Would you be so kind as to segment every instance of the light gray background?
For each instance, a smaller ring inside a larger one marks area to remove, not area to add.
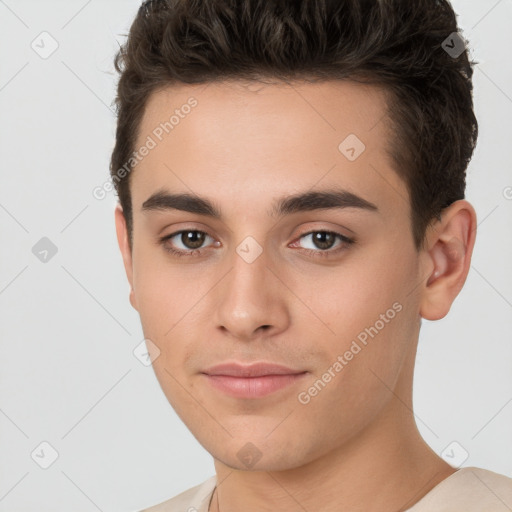
[[[212,460],[179,420],[165,398],[150,367],[143,366],[132,352],[143,338],[138,316],[128,303],[128,287],[116,241],[113,218],[115,195],[97,201],[91,190],[107,181],[109,157],[114,143],[115,118],[110,106],[116,90],[112,59],[140,3],[135,0],[65,0],[57,1],[0,0],[0,152],[1,156],[0,223],[2,238],[0,253],[0,511],[134,511],[166,499],[214,474]],[[512,0],[456,0],[454,4],[465,37],[469,39],[478,65],[474,75],[476,109],[481,131],[477,150],[469,169],[467,197],[476,208],[479,224],[476,248],[466,285],[445,320],[424,323],[420,339],[414,395],[418,425],[423,436],[435,451],[451,458],[456,465],[483,467],[512,477],[512,176],[509,157],[512,138],[512,71],[510,67]],[[31,251],[41,237],[48,237],[59,251],[44,264]],[[46,30],[58,43],[58,49],[45,60],[31,48],[32,41],[48,50],[52,41],[39,35]],[[46,470],[39,466],[52,454],[41,442],[46,441],[58,452],[58,459]]]

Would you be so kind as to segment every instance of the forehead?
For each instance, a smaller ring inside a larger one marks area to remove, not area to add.
[[[303,82],[262,84],[255,82],[251,83],[233,80],[199,85],[184,85],[168,87],[152,94],[147,103],[140,127],[139,142],[142,136],[155,130],[162,122],[171,121],[173,138],[200,136],[203,148],[208,150],[207,143],[219,144],[219,138],[224,139],[222,146],[228,146],[230,142],[225,136],[231,136],[233,141],[251,142],[262,151],[273,141],[285,150],[289,146],[282,143],[286,140],[304,138],[302,146],[309,154],[314,145],[323,150],[328,145],[332,146],[343,136],[352,133],[372,146],[378,137],[384,134],[386,123],[382,122],[386,116],[386,93],[380,88],[350,81],[330,81],[314,83]],[[264,140],[265,146],[257,145]],[[374,130],[378,124],[380,129]]]
[[[408,197],[405,185],[394,172],[387,150],[389,131],[386,112],[386,95],[381,89],[351,81],[303,82],[265,84],[236,81],[204,84],[172,86],[156,92],[149,98],[138,132],[137,148],[147,145],[153,146],[132,172],[131,187],[134,210],[138,210],[146,198],[160,188],[217,198],[218,203],[227,202],[234,205],[250,200],[255,209],[260,203],[263,211],[268,211],[268,203],[275,197],[317,186],[337,186],[362,195],[371,201],[396,205],[399,194],[403,199]]]

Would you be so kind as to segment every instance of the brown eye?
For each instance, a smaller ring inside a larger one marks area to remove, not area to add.
[[[160,241],[166,251],[178,256],[195,255],[199,255],[203,250],[203,246],[207,238],[214,240],[210,235],[202,231],[196,230],[181,230],[183,231],[176,232],[161,238]]]
[[[204,242],[206,234],[204,232],[196,231],[182,231],[180,239],[184,246],[190,249],[199,249]]]
[[[326,257],[334,256],[348,248],[351,245],[355,243],[355,241],[339,233],[325,230],[317,230],[302,234],[291,246],[302,248],[307,253],[313,256]],[[302,239],[310,239],[309,247],[304,247]],[[341,241],[337,244],[336,244],[337,238]]]
[[[320,249],[326,250],[332,247],[336,241],[337,236],[331,232],[319,231],[321,232],[316,232],[312,233],[312,240],[315,245]]]

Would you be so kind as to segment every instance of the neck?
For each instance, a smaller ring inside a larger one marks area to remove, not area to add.
[[[439,483],[456,470],[446,463],[425,443],[417,429],[412,410],[412,369],[410,375],[402,375],[393,392],[393,398],[374,421],[347,442],[303,466],[283,471],[243,471],[229,467],[218,460],[214,460],[218,484],[210,506],[210,512],[236,512],[240,510],[251,512],[313,510],[324,512],[356,511],[375,512],[404,511],[410,508]]]

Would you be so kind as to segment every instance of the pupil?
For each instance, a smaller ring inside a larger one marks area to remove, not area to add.
[[[335,238],[332,233],[324,232],[319,232],[315,234],[313,238],[315,243],[319,248],[324,249],[329,249],[333,244],[335,240]],[[326,238],[330,239],[327,241],[323,240]]]
[[[200,247],[204,242],[204,238],[205,234],[197,231],[191,231],[182,233],[182,241],[184,245],[191,249],[195,249]]]

